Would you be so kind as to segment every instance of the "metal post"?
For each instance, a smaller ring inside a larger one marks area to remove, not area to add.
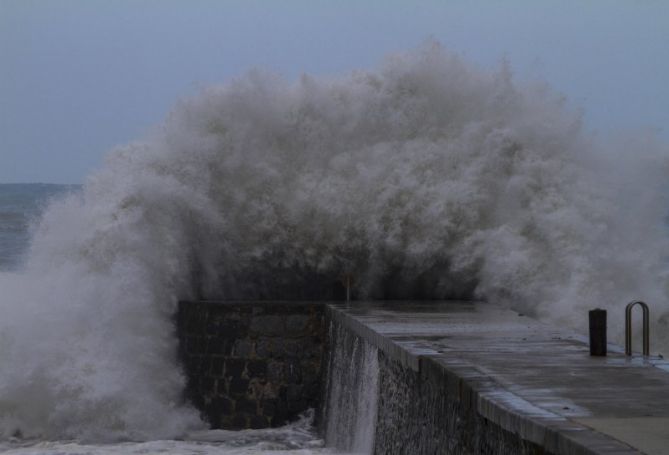
[[[590,356],[607,356],[607,314],[606,310],[598,309],[593,310],[589,311],[589,327],[590,349]]]
[[[643,356],[650,356],[649,339],[649,308],[643,301],[633,301],[626,306],[625,315],[625,352],[627,356],[632,356],[632,309],[637,304],[641,306],[643,314],[643,331],[642,335],[643,339]]]

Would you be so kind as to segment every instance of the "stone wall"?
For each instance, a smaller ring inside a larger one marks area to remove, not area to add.
[[[527,455],[550,455],[542,447],[521,438],[516,434],[507,431],[479,414],[473,392],[467,385],[428,358],[422,361],[420,373],[402,365],[379,350],[379,389],[383,391],[378,398],[378,415],[375,435],[374,454],[409,454],[413,455],[432,454]]]
[[[232,302],[198,301],[194,302],[180,302],[177,317],[177,326],[180,343],[180,356],[187,379],[186,396],[201,412],[212,428],[234,429],[279,426],[297,418],[305,410],[318,407],[321,394],[321,369],[326,338],[324,324],[324,305],[317,303],[287,302]]]
[[[381,454],[516,454],[520,455],[549,454],[549,452],[488,420],[477,411],[475,392],[468,383],[427,356],[419,358],[419,365],[412,367],[398,360],[398,352],[390,352],[369,327],[346,316],[334,307],[323,303],[301,302],[234,302],[198,301],[180,302],[176,320],[180,344],[179,353],[187,379],[186,396],[201,412],[212,428],[236,429],[280,426],[295,419],[309,408],[317,409],[318,426],[324,434],[327,444],[342,450]]]
[[[466,455],[470,454],[493,455],[551,455],[551,452],[486,418],[479,412],[476,387],[474,383],[449,371],[429,356],[412,357],[397,345],[375,332],[372,326],[350,317],[335,307],[329,306],[326,311],[329,330],[330,348],[326,356],[327,368],[321,421],[321,428],[328,446],[357,453],[423,455]]]

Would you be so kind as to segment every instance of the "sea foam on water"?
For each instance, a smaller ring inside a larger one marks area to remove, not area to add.
[[[24,271],[0,276],[0,434],[5,439],[19,430],[24,436],[55,439],[106,440],[173,438],[205,426],[194,409],[182,401],[183,374],[177,362],[173,315],[179,298],[273,298],[280,289],[284,298],[319,277],[352,276],[358,298],[483,298],[559,323],[582,328],[589,308],[609,308],[612,338],[619,340],[623,305],[636,297],[648,301],[652,312],[653,351],[668,348],[667,257],[666,145],[635,139],[609,146],[584,132],[578,115],[568,111],[560,97],[543,87],[515,85],[507,65],[492,73],[475,68],[432,43],[417,51],[388,58],[380,68],[335,78],[302,77],[296,83],[258,70],[178,103],[167,119],[144,140],[112,151],[105,165],[86,180],[83,190],[51,205],[37,227]]]

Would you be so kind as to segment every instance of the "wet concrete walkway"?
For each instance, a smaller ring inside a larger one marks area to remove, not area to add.
[[[606,357],[591,357],[584,337],[547,325],[492,304],[464,302],[352,302],[329,305],[332,316],[406,366],[419,371],[426,358],[436,362],[475,390],[478,412],[500,426],[542,446],[552,453],[567,454],[669,454],[669,363],[657,358],[625,357],[617,347]]]

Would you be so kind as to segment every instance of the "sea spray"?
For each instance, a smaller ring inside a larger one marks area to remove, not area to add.
[[[610,308],[612,338],[621,337],[618,315],[627,301],[637,297],[648,301],[652,310],[653,350],[668,348],[666,192],[666,145],[644,142],[607,149],[582,131],[579,116],[566,111],[560,98],[544,88],[515,85],[507,64],[491,73],[474,68],[433,43],[415,52],[389,57],[378,71],[360,71],[338,79],[304,76],[294,83],[258,70],[178,104],[165,122],[146,139],[111,152],[104,167],[88,178],[81,192],[51,205],[37,228],[25,268],[20,274],[0,274],[0,434],[6,438],[18,431],[24,436],[94,440],[171,438],[205,425],[181,398],[184,381],[177,360],[172,316],[178,299],[289,297],[317,277],[353,276],[355,294],[361,298],[441,298],[474,296],[498,302],[532,314],[581,327],[590,307]]]

